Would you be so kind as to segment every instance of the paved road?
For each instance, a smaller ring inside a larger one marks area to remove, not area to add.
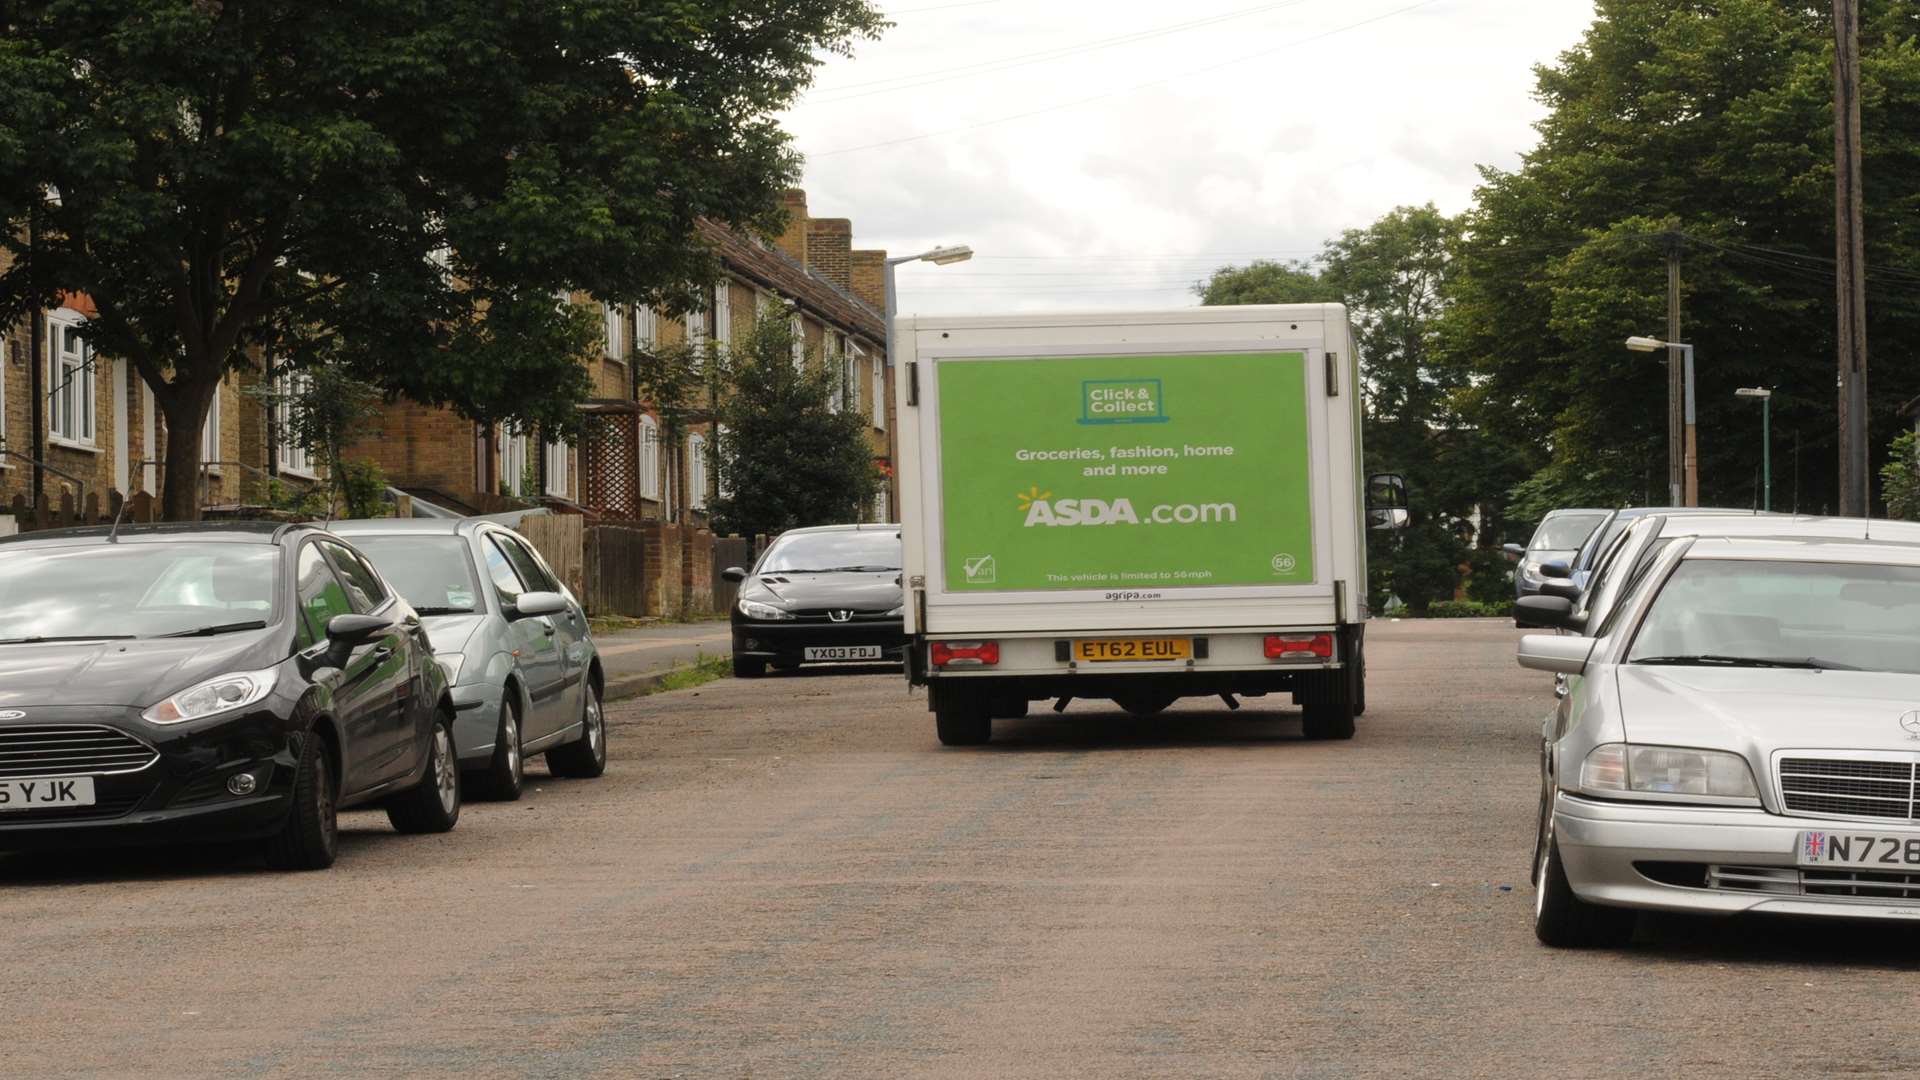
[[[1547,688],[1511,666],[1513,631],[1494,622],[1378,624],[1371,638],[1372,711],[1350,745],[1299,742],[1297,713],[1256,702],[1237,715],[1199,705],[1147,723],[1090,705],[1005,727],[990,748],[943,752],[897,676],[792,676],[643,698],[615,708],[614,766],[599,783],[544,780],[518,805],[475,805],[449,837],[399,838],[374,814],[353,814],[340,865],[328,873],[286,877],[183,853],[0,859],[0,920],[7,947],[0,997],[6,1075],[614,1077],[1767,1076],[1916,1074],[1914,933],[1807,923],[1654,922],[1631,951],[1549,953],[1527,931],[1536,720]]]

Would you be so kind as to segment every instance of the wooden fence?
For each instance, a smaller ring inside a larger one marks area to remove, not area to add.
[[[645,562],[646,536],[639,528],[619,525],[599,525],[584,529],[583,558],[586,590],[581,596],[589,613],[640,617],[647,614],[645,599]]]
[[[578,597],[586,597],[583,545],[584,535],[584,517],[572,514],[541,514],[522,517],[515,530],[528,539],[564,584]]]
[[[714,538],[712,556],[712,586],[714,609],[720,612],[730,612],[737,600],[739,585],[722,578],[722,571],[730,567],[751,568],[756,556],[755,540],[735,535]]]

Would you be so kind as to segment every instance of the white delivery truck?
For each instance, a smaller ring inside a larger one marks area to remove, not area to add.
[[[927,687],[940,741],[952,746],[985,743],[995,717],[1021,717],[1035,700],[1110,699],[1135,715],[1152,715],[1183,696],[1292,694],[1310,738],[1348,739],[1365,704],[1366,528],[1400,524],[1405,485],[1390,475],[1363,484],[1358,365],[1345,308],[1317,305],[1199,307],[1161,312],[901,318],[893,326],[909,679]]]

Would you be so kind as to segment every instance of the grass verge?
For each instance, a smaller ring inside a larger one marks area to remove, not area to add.
[[[673,670],[664,676],[655,692],[669,692],[693,688],[731,675],[731,656],[706,656],[702,655],[691,667]]]

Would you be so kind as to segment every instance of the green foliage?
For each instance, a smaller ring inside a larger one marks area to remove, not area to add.
[[[1513,609],[1512,597],[1508,597],[1504,602],[1483,601],[1470,599],[1466,600],[1449,600],[1436,602],[1428,606],[1424,613],[1426,618],[1475,618],[1510,617]]]
[[[1304,262],[1257,260],[1244,267],[1224,267],[1214,272],[1207,281],[1196,285],[1193,289],[1204,305],[1272,304],[1338,302],[1341,298],[1337,289],[1321,279],[1310,264]]]
[[[1881,469],[1880,474],[1889,516],[1901,520],[1920,520],[1920,436],[1910,429],[1903,432],[1892,441],[1888,451],[1888,459]]]
[[[286,513],[302,520],[310,520],[326,517],[330,489],[321,485],[289,483],[278,477],[268,477],[266,502],[272,509]]]
[[[1784,444],[1802,432],[1801,508],[1816,511],[1835,502],[1832,109],[1832,29],[1826,6],[1743,0],[1705,4],[1667,0],[1599,0],[1597,18],[1580,43],[1538,71],[1538,96],[1548,109],[1539,142],[1515,172],[1487,169],[1460,243],[1439,342],[1449,361],[1472,370],[1475,379],[1461,394],[1466,418],[1518,445],[1534,447],[1531,479],[1514,494],[1530,515],[1556,505],[1667,502],[1666,358],[1626,352],[1621,343],[1630,334],[1666,335],[1666,250],[1680,245],[1683,339],[1699,345],[1696,379],[1702,504],[1748,505],[1759,449],[1751,438],[1750,406],[1732,397],[1736,386],[1775,386],[1774,425]],[[1873,369],[1870,430],[1886,431],[1898,404],[1920,392],[1920,306],[1909,297],[1920,257],[1920,126],[1920,53],[1912,43],[1920,2],[1887,0],[1863,7],[1861,50],[1869,340]]]
[[[717,530],[746,536],[776,534],[790,528],[861,521],[880,481],[864,415],[856,409],[830,409],[837,377],[817,356],[798,369],[792,359],[793,340],[787,317],[769,312],[729,354],[716,354],[708,365],[720,393],[713,414],[718,426],[709,447],[715,476],[724,494],[710,507]]]
[[[342,461],[336,484],[347,518],[357,519],[390,516],[391,505],[386,496],[388,481],[383,469],[372,460]]]
[[[517,420],[544,431],[574,432],[588,381],[579,359],[597,335],[594,314],[555,303],[557,292],[682,310],[694,301],[689,283],[713,280],[715,257],[694,239],[699,218],[766,235],[782,226],[779,193],[798,176],[799,160],[776,120],[810,82],[817,63],[886,25],[866,0],[583,0],[562,4],[269,0],[21,0],[0,11],[0,243],[0,323],[74,290],[89,294],[99,312],[83,331],[102,355],[127,358],[143,376],[173,432],[198,431],[221,375],[266,356],[299,369],[330,361],[381,389],[488,422]],[[198,476],[198,439],[169,439],[168,477]],[[169,517],[198,515],[191,485],[168,485],[163,497]]]
[[[1422,614],[1434,602],[1453,599],[1460,580],[1460,564],[1465,561],[1466,547],[1450,528],[1431,520],[1415,523],[1393,534],[1369,532],[1369,584],[1370,608],[1386,611],[1389,597],[1396,597],[1415,614]]]
[[[1484,604],[1511,605],[1514,598],[1513,563],[1499,548],[1481,547],[1473,550],[1468,557],[1469,570],[1465,584],[1467,599]]]

